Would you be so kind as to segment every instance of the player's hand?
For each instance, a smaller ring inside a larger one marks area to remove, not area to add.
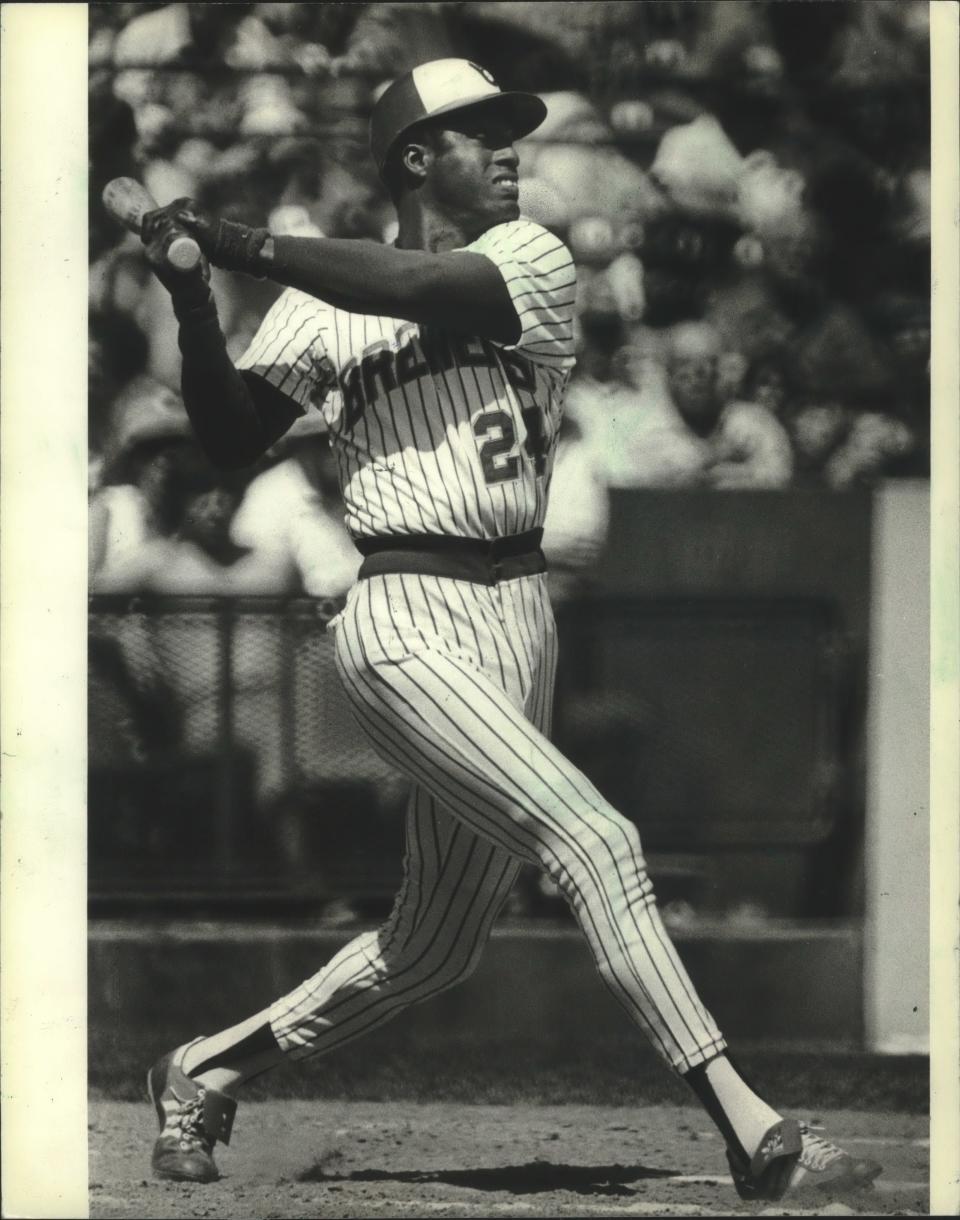
[[[196,239],[204,253],[208,256],[216,240],[217,218],[208,213],[191,197],[180,197],[162,207],[145,214],[142,219],[142,234],[145,241],[149,241],[154,232],[173,224]]]
[[[219,218],[206,211],[192,198],[182,197],[145,216],[142,221],[144,234],[154,231],[159,235],[172,226],[192,236],[197,242],[205,258],[212,264],[222,269],[256,275],[262,274],[259,259],[260,250],[269,234],[266,228],[256,228]]]
[[[194,217],[191,207],[194,201],[184,198],[150,212],[145,213],[141,221],[141,240],[144,246],[148,263],[156,276],[172,296],[181,299],[205,296],[210,275],[209,264],[204,252],[197,267],[191,271],[184,272],[171,266],[167,260],[166,253],[172,240],[187,233],[196,238],[203,253],[203,244],[199,239],[194,227],[189,227],[184,221],[184,216]]]

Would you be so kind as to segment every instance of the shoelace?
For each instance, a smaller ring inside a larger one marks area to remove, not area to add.
[[[843,1155],[842,1151],[836,1146],[816,1133],[817,1129],[801,1124],[802,1147],[801,1162],[804,1166],[816,1172],[822,1171],[828,1165],[839,1156]]]
[[[204,1092],[202,1088],[196,1096],[181,1104],[178,1111],[174,1124],[177,1129],[181,1148],[185,1151],[198,1146],[208,1153],[211,1149],[213,1142],[206,1137],[203,1128],[203,1108]]]

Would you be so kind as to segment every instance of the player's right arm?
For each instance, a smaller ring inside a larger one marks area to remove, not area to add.
[[[173,270],[166,261],[167,227],[162,222],[144,225],[143,239],[149,264],[169,292],[179,326],[178,342],[182,355],[181,389],[185,407],[199,443],[212,463],[223,469],[239,469],[252,463],[282,436],[301,413],[301,406],[255,372],[237,370],[228,354],[214,299],[202,268],[186,273]]]
[[[238,370],[228,355],[213,296],[207,287],[205,297],[186,300],[172,298],[179,325],[179,344],[182,355],[181,388],[185,406],[198,440],[210,460],[221,469],[236,469],[252,464],[286,432],[301,412],[297,405],[256,373]]]

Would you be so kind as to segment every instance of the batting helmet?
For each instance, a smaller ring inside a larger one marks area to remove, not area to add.
[[[471,61],[457,58],[446,58],[421,64],[391,83],[376,103],[370,119],[370,146],[374,161],[381,176],[389,154],[403,134],[422,121],[480,104],[494,108],[510,123],[515,138],[522,138],[541,124],[547,112],[544,102],[534,94],[502,91],[490,72]]]

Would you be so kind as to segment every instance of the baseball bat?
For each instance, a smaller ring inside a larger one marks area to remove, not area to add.
[[[107,183],[102,194],[102,200],[108,212],[129,230],[139,234],[143,215],[159,206],[142,184],[129,177],[118,177]],[[166,260],[177,270],[186,272],[196,267],[201,259],[201,250],[193,238],[183,234],[174,237],[166,249]]]

